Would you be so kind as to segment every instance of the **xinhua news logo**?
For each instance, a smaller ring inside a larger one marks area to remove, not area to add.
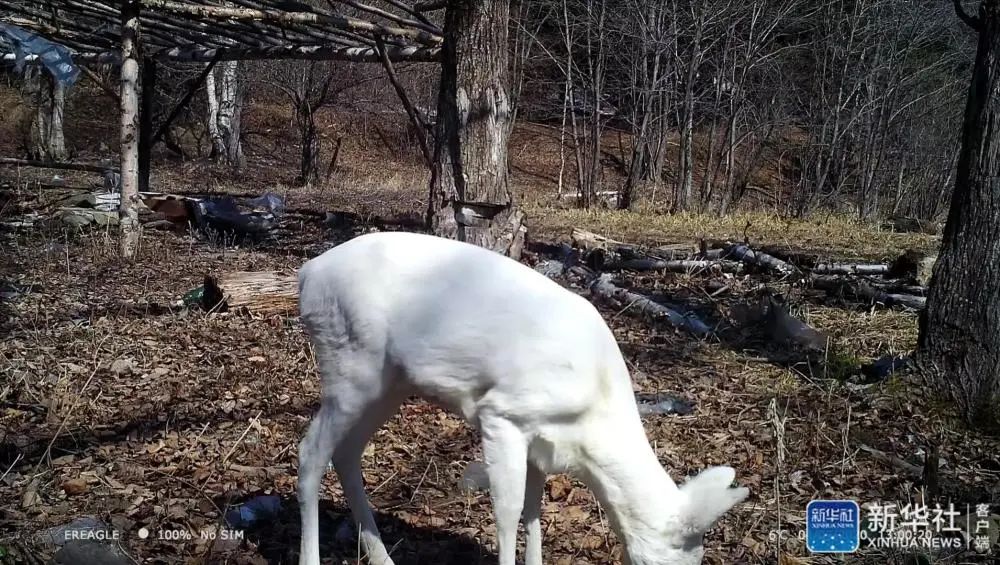
[[[813,500],[806,507],[806,546],[811,553],[851,553],[868,549],[964,549],[986,554],[991,548],[991,539],[996,539],[1000,517],[992,512],[989,504],[966,504],[958,507],[950,502],[945,506],[940,505],[877,503],[866,504],[867,513],[864,518],[857,502],[848,500]]]
[[[806,539],[807,549],[813,553],[851,553],[857,551],[860,543],[860,507],[855,501],[845,500],[814,500],[808,503],[806,511]]]

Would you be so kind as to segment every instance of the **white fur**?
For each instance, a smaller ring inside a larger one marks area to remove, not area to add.
[[[746,488],[729,489],[735,473],[728,466],[707,470],[679,489],[657,460],[642,426],[626,365],[611,331],[595,308],[586,300],[518,262],[473,245],[425,235],[398,232],[362,235],[304,264],[299,275],[301,316],[312,338],[322,378],[322,405],[300,445],[299,492],[302,520],[301,565],[318,565],[318,487],[331,457],[371,564],[393,564],[379,536],[362,482],[361,454],[372,433],[393,415],[407,395],[421,395],[461,415],[481,433],[497,529],[499,565],[515,565],[517,525],[523,514],[526,533],[526,565],[541,565],[541,504],[546,473],[569,472],[587,483],[606,511],[632,565],[701,563],[703,534],[722,514],[749,494]]]

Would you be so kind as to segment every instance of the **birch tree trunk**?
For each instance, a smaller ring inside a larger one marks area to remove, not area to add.
[[[240,87],[238,75],[238,61],[228,61],[219,63],[221,70],[218,116],[218,127],[223,143],[225,154],[225,158],[229,165],[238,169],[242,167],[243,159],[241,140],[242,89]]]
[[[206,87],[207,105],[206,127],[212,145],[211,154],[211,158],[220,158],[220,156],[225,154],[225,146],[218,125],[219,104],[216,89],[216,82],[215,78],[216,68],[213,68],[206,77],[205,83]]]
[[[960,16],[978,30],[978,45],[971,84],[968,93],[961,147],[954,189],[940,253],[931,280],[926,309],[920,319],[918,360],[941,390],[956,400],[969,422],[996,426],[1000,421],[1000,272],[1000,174],[1000,59],[1000,0],[981,0],[978,19],[969,18],[955,2]]]
[[[445,35],[439,96],[435,152],[430,191],[428,222],[435,234],[476,244],[516,258],[520,256],[525,237],[524,213],[515,206],[509,184],[507,161],[507,147],[511,110],[508,95],[508,32],[509,0],[448,0],[445,20]]]
[[[139,17],[140,5],[139,0],[128,0],[122,5],[121,14],[122,63],[120,71],[121,81],[121,126],[120,133],[121,153],[120,158],[121,180],[121,200],[119,212],[121,231],[121,254],[123,258],[130,259],[134,257],[139,240],[138,199],[138,80],[139,73],[138,52]]]

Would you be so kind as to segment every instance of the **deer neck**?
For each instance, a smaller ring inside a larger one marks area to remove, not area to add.
[[[663,535],[667,526],[677,517],[680,506],[680,491],[669,475],[659,462],[647,438],[636,412],[634,422],[627,422],[625,426],[611,426],[603,425],[590,436],[588,444],[582,451],[581,478],[594,493],[609,518],[610,523],[633,563],[645,563],[643,549]]]

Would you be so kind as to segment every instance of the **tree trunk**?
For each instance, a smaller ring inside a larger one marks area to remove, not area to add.
[[[139,65],[138,61],[139,21],[140,2],[136,0],[129,0],[122,5],[121,14],[122,65],[120,71],[121,78],[120,139],[121,200],[119,212],[121,229],[121,254],[123,258],[129,259],[134,257],[139,240],[138,199],[138,92]]]
[[[507,26],[497,22],[508,22],[509,0],[449,0],[446,13],[445,36],[439,97],[434,166],[432,170],[429,222],[434,234],[476,244],[515,258],[519,257],[525,238],[524,213],[515,206],[509,184],[507,164],[507,145],[511,110],[507,92],[508,66]]]
[[[956,400],[969,422],[993,425],[1000,423],[1000,273],[1000,261],[1000,137],[995,133],[1000,124],[1000,0],[984,0],[980,3],[978,46],[965,114],[962,141],[954,190],[939,257],[933,272],[925,310],[920,319],[919,362],[940,389]]]
[[[39,160],[61,162],[67,158],[67,154],[63,132],[63,117],[65,94],[63,85],[53,79],[52,75],[45,70],[40,68],[36,72],[35,78],[30,80],[36,104],[35,118],[32,122],[30,135],[31,139],[31,158]]]
[[[225,150],[225,159],[230,166],[238,169],[242,167],[243,161],[241,142],[241,127],[242,93],[238,78],[238,61],[227,61],[217,65],[222,68],[219,99],[218,120],[218,126]]]
[[[306,101],[296,110],[297,115],[296,119],[299,127],[301,147],[299,183],[304,186],[311,186],[318,183],[320,176],[319,153],[319,139],[316,127],[314,110]]]
[[[212,146],[211,153],[211,158],[219,158],[225,154],[225,147],[222,136],[219,130],[218,125],[219,104],[216,89],[216,70],[214,67],[206,77],[207,114],[206,119],[206,126]]]

